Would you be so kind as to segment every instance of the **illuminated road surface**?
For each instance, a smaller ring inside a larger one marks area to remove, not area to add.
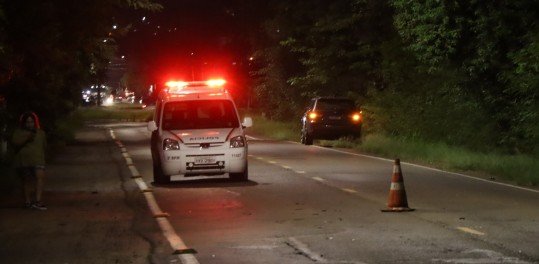
[[[387,201],[392,171],[392,161],[288,142],[263,140],[249,140],[249,182],[230,182],[226,176],[190,178],[174,177],[170,185],[152,185],[152,167],[149,146],[149,134],[142,123],[121,123],[87,128],[78,134],[76,143],[69,146],[48,165],[45,198],[50,210],[40,212],[21,208],[21,199],[17,194],[0,193],[0,263],[228,263],[233,264],[246,263],[539,263],[539,192],[430,169],[404,163],[402,168],[409,205],[416,211],[404,213],[382,213]]]
[[[196,178],[174,177],[170,185],[153,186],[155,196],[163,211],[170,214],[169,221],[186,244],[197,251],[196,257],[200,263],[341,263],[418,263],[423,262],[446,263],[531,263],[539,261],[539,193],[403,163],[402,169],[409,205],[417,211],[406,213],[381,213],[387,201],[392,171],[392,161],[348,154],[313,146],[305,146],[290,142],[259,140],[249,141],[249,165],[250,181],[244,183],[230,182],[226,177]],[[113,128],[119,140],[123,142],[146,182],[151,184],[151,159],[149,149],[149,134],[143,126]]]

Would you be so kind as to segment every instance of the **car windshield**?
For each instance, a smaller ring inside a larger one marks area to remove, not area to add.
[[[232,102],[228,100],[198,100],[196,101],[192,101],[170,102],[165,104],[163,114],[163,129],[166,130],[202,129],[223,128],[233,128],[239,126],[239,122],[235,111]]]
[[[353,110],[355,106],[354,105],[353,101],[346,99],[321,99],[319,100],[318,100],[316,105],[316,109],[320,111],[346,111]]]

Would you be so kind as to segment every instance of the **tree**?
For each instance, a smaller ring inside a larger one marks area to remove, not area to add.
[[[428,72],[456,69],[454,76],[459,76],[459,84],[453,88],[461,93],[459,105],[469,103],[478,105],[486,126],[490,126],[489,134],[495,135],[492,142],[507,149],[519,151],[532,141],[538,142],[530,133],[529,121],[533,111],[524,105],[533,105],[536,97],[529,89],[523,89],[520,81],[533,80],[525,76],[533,75],[533,67],[524,66],[521,54],[527,54],[533,58],[533,35],[537,28],[535,21],[539,14],[539,4],[535,1],[524,0],[514,1],[493,1],[495,2],[450,0],[444,1],[422,1],[392,0],[396,10],[395,24],[407,47],[421,63],[420,67],[426,68]]]
[[[531,0],[499,1],[428,0],[424,1],[398,0],[381,1],[367,0],[340,0],[336,1],[277,1],[270,16],[265,23],[265,39],[257,44],[260,69],[256,71],[259,82],[257,88],[259,99],[269,106],[267,111],[278,116],[296,116],[306,98],[319,95],[344,95],[358,99],[366,111],[367,127],[382,133],[469,146],[482,150],[502,149],[509,152],[539,152],[538,112],[538,32],[539,2]]]
[[[0,38],[0,50],[3,54],[1,64],[9,66],[2,68],[3,83],[0,83],[0,93],[5,94],[9,101],[8,110],[14,114],[27,110],[36,111],[42,118],[49,129],[53,128],[56,120],[71,112],[80,101],[80,92],[82,87],[100,79],[114,53],[116,36],[111,32],[115,16],[127,8],[144,8],[156,11],[161,6],[147,0],[86,0],[80,1],[58,0],[29,0],[27,1],[1,1],[0,6],[4,16],[0,16],[0,31],[3,33]]]

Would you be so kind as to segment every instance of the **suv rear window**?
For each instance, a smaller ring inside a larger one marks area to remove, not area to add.
[[[203,129],[222,128],[230,128],[239,127],[238,117],[237,116],[232,102],[228,100],[197,100],[195,101],[188,101],[172,102],[166,103],[163,110],[162,127],[165,130]]]
[[[316,110],[322,111],[326,111],[353,110],[355,107],[353,101],[345,99],[319,99],[316,104]]]

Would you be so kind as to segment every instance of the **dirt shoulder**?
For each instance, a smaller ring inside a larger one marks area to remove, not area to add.
[[[139,190],[130,178],[129,171],[125,164],[119,151],[104,129],[86,127],[77,133],[76,142],[68,146],[47,165],[47,173],[43,200],[49,210],[40,211],[23,208],[23,200],[20,190],[6,191],[0,194],[0,239],[2,246],[0,250],[0,262],[5,263],[165,263],[170,257],[170,251],[147,207]]]

